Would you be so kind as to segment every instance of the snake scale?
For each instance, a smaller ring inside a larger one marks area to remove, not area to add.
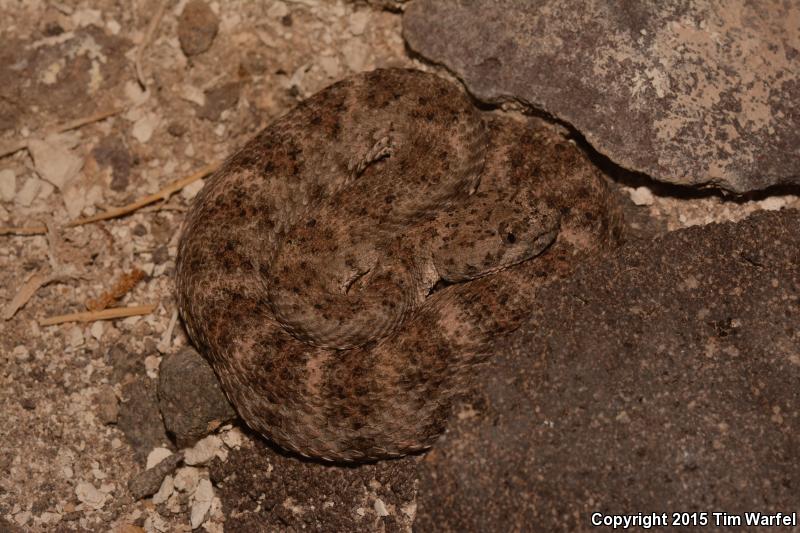
[[[227,395],[248,425],[281,447],[306,456],[338,461],[362,461],[398,456],[428,448],[443,431],[454,399],[466,388],[478,365],[489,357],[493,340],[517,328],[543,280],[568,270],[579,257],[610,247],[620,239],[621,215],[600,173],[574,145],[546,130],[507,118],[483,118],[460,88],[432,74],[406,69],[384,69],[356,75],[320,91],[271,124],[225,162],[196,197],[184,221],[176,268],[177,301],[190,338],[213,367]]]

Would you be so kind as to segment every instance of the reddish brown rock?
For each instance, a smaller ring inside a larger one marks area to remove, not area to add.
[[[190,0],[186,5],[179,18],[178,35],[181,47],[186,56],[192,56],[200,54],[208,50],[211,46],[219,28],[219,19],[204,0]]]

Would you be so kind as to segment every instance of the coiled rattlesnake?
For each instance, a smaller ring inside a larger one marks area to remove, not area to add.
[[[451,402],[489,352],[492,339],[516,327],[544,274],[567,270],[574,254],[591,251],[617,241],[622,220],[600,175],[573,145],[510,119],[492,119],[486,125],[465,94],[442,78],[414,70],[387,69],[357,75],[317,93],[261,132],[215,173],[195,200],[185,222],[177,262],[177,300],[190,336],[212,366],[244,421],[277,444],[304,455],[335,460],[364,460],[401,455],[429,447],[443,430]]]

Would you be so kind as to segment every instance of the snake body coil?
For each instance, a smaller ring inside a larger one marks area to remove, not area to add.
[[[573,248],[590,249],[616,238],[620,221],[599,175],[574,147],[554,173],[572,172],[569,180],[541,176],[544,166],[535,153],[536,133],[520,124],[496,119],[485,124],[465,94],[443,79],[418,71],[391,69],[361,74],[328,87],[273,123],[233,156],[208,181],[188,212],[179,247],[176,276],[178,303],[190,337],[212,365],[232,403],[250,426],[281,446],[304,455],[334,460],[366,460],[400,455],[429,447],[443,430],[453,398],[463,391],[475,365],[486,358],[492,338],[513,328],[534,285],[528,265],[554,255],[555,251],[530,261],[552,244],[560,229]],[[583,207],[595,215],[591,221],[578,209]]]

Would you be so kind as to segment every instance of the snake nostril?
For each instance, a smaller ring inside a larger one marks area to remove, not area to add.
[[[506,237],[505,238],[506,242],[510,244],[514,244],[516,241],[516,236],[512,233],[507,233]]]

